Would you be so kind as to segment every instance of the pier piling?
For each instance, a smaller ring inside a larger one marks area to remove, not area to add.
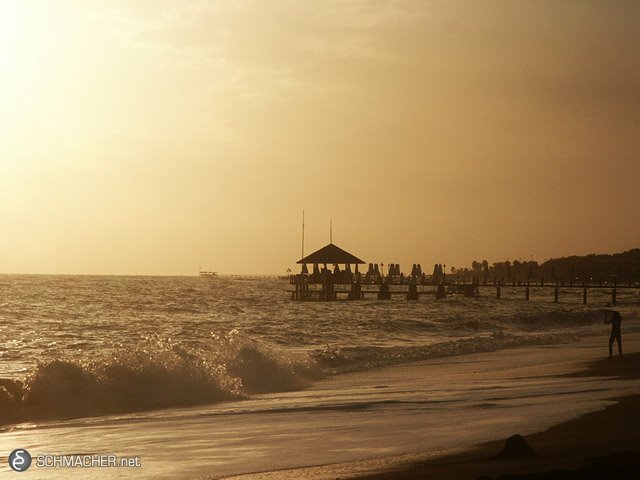
[[[349,294],[348,298],[351,300],[359,300],[363,299],[363,294],[361,290],[361,283],[358,281],[351,285],[351,291]]]
[[[387,300],[391,299],[391,296],[388,283],[382,283],[380,286],[380,290],[377,296],[378,300]]]

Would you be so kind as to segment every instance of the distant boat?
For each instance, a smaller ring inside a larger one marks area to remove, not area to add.
[[[200,270],[199,272],[199,276],[204,277],[213,277],[217,276],[217,273],[213,271]]]
[[[287,275],[280,275],[276,277],[279,279],[289,279],[291,274],[291,269],[289,268],[287,268]]]

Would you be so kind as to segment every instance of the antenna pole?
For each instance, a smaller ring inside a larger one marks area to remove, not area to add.
[[[302,257],[300,258],[304,258],[304,230],[305,226],[304,219],[305,213],[303,209],[302,214]]]
[[[332,219],[330,219],[330,243],[332,243]]]

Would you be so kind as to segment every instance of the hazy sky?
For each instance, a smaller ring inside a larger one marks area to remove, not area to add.
[[[282,273],[299,259],[301,211],[306,209],[306,254],[329,243],[329,219],[333,218],[334,242],[369,262],[400,262],[406,272],[414,262],[463,266],[474,260],[534,259],[595,252],[609,253],[640,246],[640,1],[318,1],[0,0],[0,273],[196,274],[200,265],[224,273]]]

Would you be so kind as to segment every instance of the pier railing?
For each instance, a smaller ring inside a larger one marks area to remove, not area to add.
[[[408,300],[418,300],[421,296],[430,295],[438,299],[455,294],[471,297],[484,296],[494,296],[500,300],[505,289],[518,291],[525,300],[530,300],[532,289],[552,289],[554,302],[558,302],[562,293],[568,290],[582,290],[582,303],[587,304],[590,291],[605,291],[611,296],[610,302],[616,305],[618,292],[627,289],[640,289],[640,282],[629,282],[619,285],[617,281],[611,282],[576,281],[556,280],[548,283],[542,278],[537,281],[511,279],[507,282],[502,279],[495,278],[489,283],[486,278],[481,283],[478,278],[474,278],[469,282],[461,281],[453,276],[448,276],[437,284],[431,276],[412,276],[404,277],[379,275],[369,276],[349,272],[333,273],[325,272],[321,274],[298,274],[290,276],[290,284],[295,288],[289,291],[293,300],[315,300],[328,301],[341,299],[358,300],[374,296],[381,300],[390,299],[394,296],[402,295]]]

